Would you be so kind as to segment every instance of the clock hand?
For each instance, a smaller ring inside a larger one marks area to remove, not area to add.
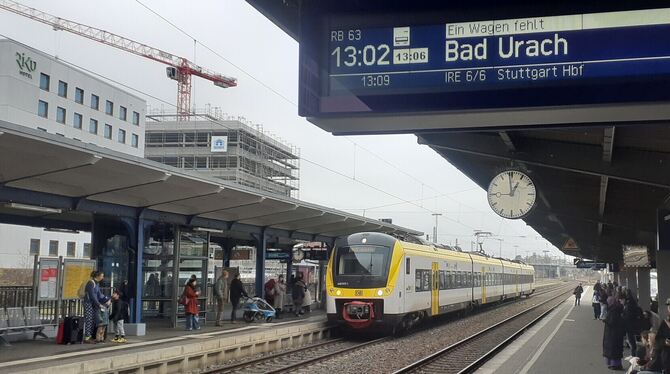
[[[514,196],[514,192],[515,192],[519,185],[519,182],[517,182],[514,187],[513,187],[511,191],[510,196]]]
[[[509,195],[511,196],[513,195],[512,184],[512,174],[510,173],[508,173],[508,177],[510,193]]]

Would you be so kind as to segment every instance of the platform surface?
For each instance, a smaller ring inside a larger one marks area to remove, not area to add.
[[[477,374],[563,374],[567,373],[574,374],[586,373],[591,374],[602,374],[615,372],[607,368],[602,352],[602,344],[604,328],[604,322],[595,319],[591,302],[593,287],[589,285],[585,287],[581,306],[574,306],[574,295],[569,298],[540,322],[527,331],[511,344],[478,370]],[[623,353],[625,357],[630,355],[630,350],[626,348]],[[624,368],[627,369],[628,363],[624,361]]]
[[[321,310],[315,310],[303,316],[296,317],[289,313],[285,313],[284,318],[276,320],[270,323],[247,323],[240,319],[234,324],[227,321],[223,322],[223,326],[215,326],[214,322],[209,322],[199,330],[185,331],[183,325],[177,328],[170,328],[166,323],[147,323],[147,335],[138,337],[134,336],[127,337],[128,343],[120,344],[110,343],[112,336],[108,336],[108,342],[103,344],[88,344],[58,345],[53,338],[49,339],[25,340],[17,342],[12,342],[12,347],[0,347],[0,373],[11,372],[19,372],[48,364],[50,360],[57,360],[61,363],[68,361],[82,361],[112,354],[119,354],[134,351],[147,351],[175,345],[177,346],[195,340],[244,335],[303,323],[326,322],[325,311]]]

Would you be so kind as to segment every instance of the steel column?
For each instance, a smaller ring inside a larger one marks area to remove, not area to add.
[[[145,238],[145,222],[144,218],[137,219],[136,242],[137,244],[136,248],[135,271],[135,295],[133,303],[133,312],[131,318],[131,323],[141,323],[142,319],[142,314],[143,276],[143,254]]]
[[[264,229],[263,229],[260,236],[257,238],[256,255],[256,263],[255,286],[256,296],[260,297],[264,297],[265,269],[265,256],[267,244],[267,237]]]
[[[650,285],[650,268],[637,268],[638,292],[638,298],[639,306],[644,310],[649,310],[651,302]]]

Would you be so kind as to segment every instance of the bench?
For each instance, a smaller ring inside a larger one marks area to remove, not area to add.
[[[56,326],[54,323],[43,323],[40,316],[38,307],[12,307],[10,308],[0,308],[0,344],[4,346],[11,346],[5,337],[10,334],[22,333],[28,330],[33,331],[33,341],[38,335],[44,338],[48,338],[43,331],[45,327]]]

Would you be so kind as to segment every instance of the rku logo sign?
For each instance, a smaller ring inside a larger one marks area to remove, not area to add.
[[[19,73],[24,76],[32,79],[31,73],[35,71],[37,66],[37,62],[33,61],[30,57],[26,57],[24,53],[16,52],[16,61],[19,67]]]

